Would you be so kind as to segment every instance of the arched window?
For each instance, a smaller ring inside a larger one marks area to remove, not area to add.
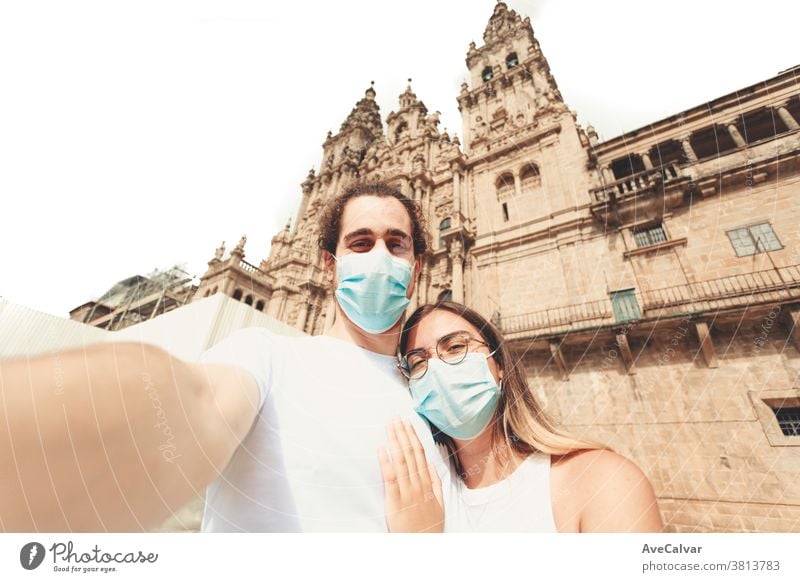
[[[451,219],[452,218],[448,217],[441,221],[439,226],[439,230],[442,231],[449,229],[451,226]]]
[[[217,293],[218,291],[218,286],[216,286],[213,288],[212,295]]]
[[[234,292],[233,297],[234,300],[240,301],[242,297],[242,292],[240,289],[236,289]]]
[[[205,295],[204,293],[204,297],[208,297],[211,291],[210,290],[206,290]]]
[[[245,299],[245,302],[246,304],[251,306],[253,303],[253,296],[248,294]]]
[[[439,303],[445,301],[452,301],[452,291],[453,290],[447,289],[440,293],[437,299],[437,303]]]
[[[514,195],[515,191],[514,178],[511,173],[505,173],[497,177],[495,185],[498,200],[503,200]]]
[[[523,168],[520,174],[522,193],[529,193],[541,185],[541,178],[539,170],[537,166],[533,164],[529,164]]]
[[[263,300],[259,300],[256,304],[256,310],[261,311],[263,312],[264,306],[265,304]]]
[[[490,80],[493,76],[493,71],[491,66],[486,66],[483,70],[481,74],[481,75],[483,82],[486,82]]]
[[[508,69],[510,69],[518,65],[519,63],[516,51],[511,53],[506,56],[506,65]]]

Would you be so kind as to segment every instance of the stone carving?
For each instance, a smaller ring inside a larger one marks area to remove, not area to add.
[[[243,253],[244,251],[244,247],[247,241],[247,236],[243,235],[240,239],[239,243],[236,245],[235,250],[236,252]]]
[[[223,241],[220,246],[216,249],[215,253],[215,257],[218,261],[222,259],[225,252],[225,241]]]

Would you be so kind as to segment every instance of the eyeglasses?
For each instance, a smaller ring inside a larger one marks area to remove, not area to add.
[[[458,331],[441,337],[437,342],[435,349],[437,357],[446,364],[455,365],[463,361],[468,353],[470,344],[479,344],[488,348],[490,344],[472,337],[467,332]],[[428,368],[428,362],[432,348],[419,348],[408,352],[405,356],[401,357],[398,367],[405,377],[414,380],[424,376]],[[486,358],[493,356],[497,350],[493,350]]]

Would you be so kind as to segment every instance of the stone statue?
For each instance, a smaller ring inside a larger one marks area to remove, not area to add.
[[[242,252],[246,243],[247,239],[247,235],[243,235],[237,245],[235,250]]]
[[[225,250],[225,241],[223,241],[220,246],[216,249],[215,253],[215,257],[217,260],[221,260],[224,254]]]

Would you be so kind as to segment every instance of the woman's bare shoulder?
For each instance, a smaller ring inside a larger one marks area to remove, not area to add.
[[[553,502],[571,506],[570,514],[580,514],[579,531],[661,531],[663,527],[654,492],[649,480],[637,464],[617,453],[606,449],[576,451],[565,455],[553,456],[551,462],[553,473]]]

